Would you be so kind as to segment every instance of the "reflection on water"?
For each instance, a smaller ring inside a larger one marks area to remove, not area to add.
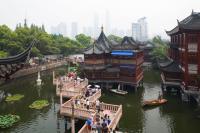
[[[163,95],[169,101],[166,105],[154,108],[145,109],[145,110],[141,108],[141,101],[148,99],[152,99],[157,98],[160,87],[159,80],[160,82],[159,73],[154,71],[145,72],[145,78],[144,89],[141,89],[136,92],[131,90],[127,96],[119,96],[104,90],[101,100],[110,103],[119,104],[123,104],[123,116],[119,124],[120,130],[129,132],[130,133],[169,133],[173,132],[180,133],[196,133],[200,131],[200,121],[197,117],[200,113],[199,109],[194,105],[190,105],[186,103],[181,102],[180,98],[174,95]],[[8,103],[4,102],[4,100],[0,102],[0,114],[5,114],[10,113],[17,114],[21,116],[21,120],[18,124],[11,128],[0,131],[4,133],[17,132],[23,132],[28,133],[32,132],[39,133],[63,133],[65,129],[65,123],[64,119],[60,117],[58,113],[59,107],[59,98],[55,94],[55,86],[52,85],[52,72],[44,72],[41,76],[43,82],[42,86],[37,86],[36,83],[37,75],[30,76],[25,78],[18,79],[11,82],[0,87],[0,101],[7,94],[11,94],[20,93],[26,96],[20,101],[13,103]],[[40,99],[46,99],[50,102],[50,106],[41,110],[37,110],[29,109],[28,106],[34,101]],[[83,122],[77,121],[79,126],[77,130],[83,125]],[[68,120],[66,125],[69,129],[70,124]],[[63,69],[58,69],[59,73],[63,73]]]

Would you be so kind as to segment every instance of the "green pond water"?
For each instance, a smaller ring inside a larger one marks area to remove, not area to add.
[[[198,106],[185,103],[181,101],[180,97],[174,94],[167,94],[163,96],[168,99],[168,103],[165,105],[159,107],[146,109],[144,110],[141,106],[141,101],[148,99],[152,99],[157,98],[159,90],[161,90],[159,73],[155,71],[150,70],[145,72],[144,85],[144,89],[140,89],[137,91],[130,90],[129,94],[125,96],[121,96],[113,94],[105,90],[103,92],[101,100],[108,103],[119,104],[123,104],[123,115],[120,121],[119,126],[120,130],[125,132],[132,133],[200,133],[200,119],[197,117],[200,116],[200,110]],[[52,72],[48,71],[41,74],[42,81],[43,85],[39,88],[36,84],[37,74],[30,76],[17,79],[7,83],[0,86],[0,115],[10,113],[19,115],[21,117],[21,121],[14,126],[10,128],[6,129],[0,129],[0,133],[63,133],[65,132],[70,133],[70,129],[65,131],[65,120],[58,114],[59,106],[59,98],[55,94],[55,86],[52,85]],[[35,110],[28,107],[32,102],[39,99],[45,99],[49,101],[50,105],[42,110]],[[15,94],[17,93],[22,94],[25,96],[22,100],[12,103],[8,103],[2,98],[4,95]],[[85,123],[77,120],[76,125],[77,130]],[[55,71],[61,74],[66,70],[64,68],[60,68]],[[67,128],[69,129],[71,123],[67,122]]]

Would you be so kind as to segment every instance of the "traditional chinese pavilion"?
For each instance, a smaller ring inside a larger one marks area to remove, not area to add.
[[[82,72],[84,73],[85,77],[89,79],[90,82],[101,83],[119,83],[123,85],[128,85],[137,87],[142,79],[143,79],[143,72],[142,68],[143,60],[143,52],[138,46],[134,40],[130,37],[124,37],[121,43],[116,45],[117,44],[112,44],[107,38],[104,33],[102,28],[100,35],[96,41],[84,52],[84,63],[82,67]]]
[[[197,13],[192,11],[191,15],[179,22],[178,20],[178,25],[173,29],[170,31],[165,32],[170,36],[171,40],[169,51],[169,59],[166,63],[161,63],[160,67],[162,72],[161,77],[162,77],[162,81],[164,86],[182,86],[183,90],[187,91],[199,91],[200,87],[200,13]]]

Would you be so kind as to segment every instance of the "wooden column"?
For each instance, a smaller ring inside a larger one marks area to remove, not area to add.
[[[72,112],[71,123],[71,133],[75,133],[75,125],[74,112],[74,104],[73,99],[71,104],[72,108]]]
[[[53,71],[53,82],[55,79],[55,71]]]
[[[198,58],[197,56],[198,62],[198,76],[200,76],[200,32],[198,35],[198,45],[197,43],[198,47]],[[198,83],[198,86],[200,90],[200,83]],[[200,101],[200,97],[200,94],[199,97],[199,98]],[[199,106],[200,104],[200,102],[199,101]]]
[[[61,100],[63,100],[62,97],[62,93],[60,93],[60,109],[62,106],[63,101]]]
[[[197,43],[198,47],[198,58],[197,56],[198,60],[198,73],[200,76],[200,32],[198,35],[198,45]]]
[[[179,50],[179,59],[181,67],[182,67],[182,63],[183,59],[182,55],[183,41],[183,37],[182,36],[184,35],[180,34],[180,49],[182,50]]]
[[[184,63],[185,61],[184,65],[185,69],[184,76],[184,81],[186,85],[187,88],[188,84],[188,75],[189,77],[188,68],[188,34],[186,33],[184,33],[184,42],[183,42],[185,50],[184,53]]]

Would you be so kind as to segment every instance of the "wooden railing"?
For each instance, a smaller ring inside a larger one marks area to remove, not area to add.
[[[100,106],[101,109],[104,110],[108,110],[113,112],[117,112],[119,107],[119,105],[115,105],[111,104],[101,103]]]
[[[82,118],[82,119],[86,119],[92,117],[92,113],[94,115],[96,112],[93,110],[87,110],[86,108],[76,107],[74,109],[74,113],[75,117]],[[72,105],[71,107],[73,100],[77,99],[75,98],[81,95],[78,95],[73,97],[72,98],[63,104],[62,105],[62,101],[61,99],[61,104],[60,113],[68,116],[71,116],[72,112]]]
[[[75,117],[85,119],[92,117],[94,115],[95,115],[96,112],[93,110],[89,110],[82,108],[76,108],[75,107],[74,112]],[[61,115],[65,115],[70,116],[72,115],[72,107],[70,106],[62,106],[60,110]]]
[[[56,85],[56,94],[59,95],[60,95],[61,91],[63,94],[63,96],[70,97],[71,97],[82,94],[88,84],[88,79],[86,79],[82,82],[79,83],[81,84],[76,84],[75,85],[74,80],[70,81],[67,81],[62,83],[63,85],[60,89],[60,86],[58,85],[61,85],[61,82],[60,83],[58,79],[56,82],[57,82]]]
[[[82,91],[72,91],[68,90],[70,91],[66,90],[62,90],[60,91],[58,90],[56,94],[59,96],[61,91],[62,93],[62,95],[68,97],[73,97],[79,95],[83,94],[82,93]]]
[[[88,97],[89,101],[94,102],[101,97],[101,90],[100,88],[97,92],[92,95],[93,96]]]
[[[113,120],[111,120],[111,122],[108,126],[109,129],[115,129],[117,125],[118,124],[120,119],[122,115],[122,105],[121,105],[117,107],[119,108],[118,109],[116,113],[115,112],[115,116]]]
[[[122,105],[115,105],[102,103],[101,106],[102,108],[106,110],[110,110],[112,113],[114,110],[114,116],[115,116],[111,121],[111,122],[108,126],[109,129],[115,129],[118,124],[120,119],[122,115]],[[78,133],[90,133],[87,128],[87,126],[85,123],[84,126],[80,129]]]
[[[77,132],[80,133],[88,133],[87,125],[85,123],[84,126]]]

